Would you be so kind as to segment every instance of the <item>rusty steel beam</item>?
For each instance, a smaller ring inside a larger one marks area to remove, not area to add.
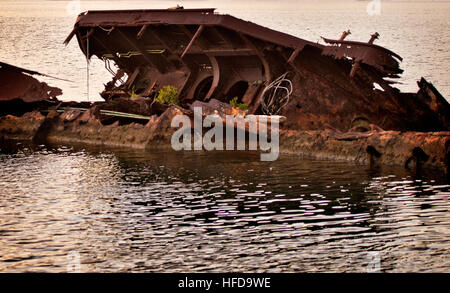
[[[205,98],[205,101],[210,99],[214,93],[220,81],[220,69],[217,60],[214,56],[207,55],[210,61],[211,65],[213,69],[213,81],[210,89],[207,94]]]
[[[208,26],[209,29],[214,32],[214,34],[218,36],[223,42],[224,43],[230,47],[230,48],[234,48],[233,44],[223,36],[223,34],[218,31],[215,26]]]
[[[295,65],[295,60],[299,54],[303,49],[303,47],[299,47],[292,51],[292,53],[287,58],[282,54],[280,54],[286,62],[288,64],[301,76],[303,76],[303,74],[299,68]]]
[[[375,40],[379,38],[379,36],[380,36],[378,32],[374,32],[376,33],[372,34],[370,40],[369,39],[368,44],[373,44]]]
[[[177,60],[181,62],[184,66],[188,66],[186,64],[179,55],[180,54],[175,53],[173,49],[163,40],[158,36],[157,32],[151,29],[147,29],[146,32],[148,33],[155,39],[169,52],[171,56],[175,56]]]
[[[155,62],[147,51],[137,43],[126,35],[125,33],[120,30],[122,29],[117,29],[117,31],[122,38],[136,50],[139,51],[147,62],[154,65],[158,70],[158,71],[162,73],[166,73],[168,71],[167,67],[162,65],[157,62]],[[165,61],[168,63],[168,60]]]
[[[82,51],[85,56],[87,57],[87,50],[86,46],[84,42],[84,38],[81,35],[80,31],[77,31],[76,33],[79,40],[79,43]]]
[[[182,54],[181,54],[180,58],[182,59],[189,50],[195,41],[200,35],[204,28],[204,25],[200,25],[197,30],[196,32],[191,39],[189,43]]]
[[[270,66],[263,52],[244,35],[242,33],[238,33],[240,37],[247,45],[247,46],[251,48],[258,57],[260,60],[264,68],[264,73],[266,84],[268,84],[271,82],[272,76],[271,78]]]
[[[296,66],[294,61],[298,56],[300,52],[304,49],[304,46],[303,46],[296,48],[289,57],[286,62],[298,73],[302,76],[303,76],[300,69]]]
[[[74,27],[70,34],[68,36],[63,43],[66,47],[67,46],[72,38],[77,34],[78,28],[79,27]]]
[[[304,48],[304,46],[296,48],[290,56],[287,61],[287,63],[292,64],[293,64],[293,63],[295,59]]]
[[[97,43],[109,54],[113,56],[113,59],[119,67],[124,67],[124,65],[117,56],[116,53],[118,52],[115,52],[106,46],[100,39],[95,36],[97,35],[92,35],[92,39]]]
[[[185,33],[186,37],[187,35],[189,39],[192,39],[193,38],[193,34],[187,29],[185,25],[176,25]]]
[[[178,25],[178,26],[188,38],[189,40],[193,38],[194,34],[191,33],[189,29],[187,29],[185,25]],[[209,44],[207,41],[200,38],[201,39],[197,39],[197,44],[200,48],[205,49],[207,49]]]
[[[139,31],[137,35],[137,39],[141,39],[145,32],[148,27],[148,24],[144,24],[146,25],[143,25],[141,29]]]
[[[343,41],[347,36],[351,34],[351,31],[349,30],[345,31],[344,31],[339,39],[339,41]]]
[[[126,81],[124,85],[128,88],[130,88],[130,87],[133,83],[138,75],[140,71],[140,68],[138,67],[136,67],[134,71],[129,77],[127,81]]]

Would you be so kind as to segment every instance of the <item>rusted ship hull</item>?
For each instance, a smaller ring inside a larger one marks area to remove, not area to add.
[[[322,45],[304,40],[226,15],[215,14],[213,9],[176,10],[108,11],[90,11],[80,15],[71,34],[65,42],[76,36],[81,49],[87,57],[97,56],[107,64],[114,63],[119,69],[102,94],[105,99],[127,96],[132,92],[144,97],[153,98],[163,85],[173,85],[179,90],[181,105],[186,106],[195,100],[206,101],[215,99],[226,102],[237,96],[240,101],[249,105],[251,114],[279,114],[289,117],[287,127],[291,129],[323,129],[329,125],[346,132],[356,118],[362,118],[384,129],[406,131],[427,131],[448,130],[450,113],[447,101],[443,98],[431,100],[421,95],[401,93],[390,85],[403,71],[399,68],[400,56],[382,47],[373,44],[373,38],[368,43],[325,40],[329,45]],[[266,87],[285,74],[284,85],[289,85],[292,92],[286,104],[263,107],[272,93]],[[381,90],[374,89],[374,83],[378,84]]]
[[[412,172],[419,172],[423,168],[430,168],[440,170],[450,176],[450,132],[412,132],[386,131],[375,129],[368,132],[348,132],[344,133],[333,130],[294,130],[280,129],[280,152],[293,154],[313,158],[354,162],[372,167],[379,167],[383,165],[396,165],[411,169]],[[173,105],[160,116],[155,115],[144,124],[135,122],[122,124],[118,121],[109,125],[102,124],[96,116],[97,106],[83,113],[78,110],[68,108],[62,113],[53,110],[48,113],[37,111],[27,113],[20,117],[9,115],[0,117],[0,141],[11,140],[30,140],[40,143],[81,143],[111,147],[128,147],[151,150],[157,148],[171,149],[170,141],[174,130],[170,125],[172,118],[178,114],[189,114],[189,112]]]
[[[45,83],[40,81],[33,77],[35,75],[44,75],[44,74],[34,71],[14,66],[6,63],[0,62],[0,116],[9,114],[20,115],[40,107],[44,108],[54,105],[57,97],[62,94],[62,90],[58,88],[49,86]]]
[[[339,40],[324,39],[325,45],[311,42],[226,15],[215,14],[214,9],[184,9],[180,10],[93,11],[81,13],[65,43],[76,37],[81,50],[89,59],[95,56],[101,59],[113,76],[101,94],[106,101],[83,106],[90,109],[84,112],[72,108],[77,104],[65,103],[19,117],[7,116],[0,118],[0,135],[5,139],[22,138],[53,142],[81,142],[115,146],[128,146],[140,148],[165,147],[170,148],[170,137],[175,130],[169,126],[173,116],[182,113],[192,115],[192,106],[200,103],[224,115],[232,111],[225,106],[235,97],[249,107],[247,114],[283,115],[287,118],[280,131],[280,147],[281,151],[321,158],[345,160],[368,164],[392,164],[415,168],[430,167],[448,171],[450,144],[450,106],[434,87],[424,79],[420,80],[418,93],[403,93],[392,86],[402,72],[399,66],[402,57],[373,43],[379,34],[374,34],[368,43],[343,40],[348,32]],[[159,90],[166,85],[174,86],[179,92],[180,106],[167,106],[154,101]],[[120,111],[146,116],[146,120],[107,116],[105,111]]]

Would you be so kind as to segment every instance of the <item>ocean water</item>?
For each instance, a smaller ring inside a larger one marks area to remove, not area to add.
[[[315,42],[321,42],[320,37],[338,38],[344,30],[350,29],[352,33],[348,40],[368,41],[372,33],[377,32],[382,36],[375,42],[397,53],[405,58],[400,67],[405,70],[398,87],[405,91],[414,92],[418,90],[416,82],[423,76],[433,83],[446,99],[450,98],[450,77],[449,73],[450,55],[450,2],[426,1],[381,1],[380,14],[371,15],[367,13],[367,1],[344,0],[340,1],[317,1],[311,0],[297,1],[152,1],[19,1],[0,0],[0,60],[9,63],[73,81],[67,82],[45,78],[41,79],[52,85],[63,88],[63,100],[101,100],[99,94],[103,89],[103,85],[112,79],[101,61],[93,59],[90,66],[90,89],[87,95],[87,78],[86,61],[76,41],[72,41],[66,48],[62,43],[73,28],[78,8],[82,11],[93,9],[110,9],[165,8],[181,4],[186,8],[215,7],[218,12],[232,15]]]
[[[0,148],[0,272],[64,272],[74,270],[84,272],[369,272],[378,269],[382,272],[450,272],[450,187],[439,173],[425,172],[418,176],[400,168],[371,169],[361,166],[340,162],[301,159],[283,154],[276,162],[260,162],[259,154],[244,152],[149,152],[125,149],[109,150],[77,146],[11,145]]]

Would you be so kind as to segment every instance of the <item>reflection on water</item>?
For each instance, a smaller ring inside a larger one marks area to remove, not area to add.
[[[367,253],[373,251],[380,251],[381,271],[420,272],[450,272],[449,245],[450,241],[449,186],[439,174],[428,173],[417,179],[402,169],[369,170],[365,167],[346,163],[310,160],[284,155],[276,162],[259,162],[259,154],[244,152],[197,153],[151,152],[127,150],[107,151],[93,148],[11,145],[0,150],[0,272],[65,272],[68,264],[68,255],[79,252],[82,272],[144,271],[149,272],[311,272],[319,271],[365,272],[368,264]]]

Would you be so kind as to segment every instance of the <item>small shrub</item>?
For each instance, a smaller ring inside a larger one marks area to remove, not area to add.
[[[237,107],[242,110],[247,110],[249,106],[244,103],[238,103],[238,98],[237,96],[233,98],[230,101],[230,105],[233,107]]]
[[[165,85],[167,86],[164,86],[159,90],[158,95],[155,99],[157,102],[165,104],[171,104],[178,105],[179,103],[178,96],[179,98],[179,93],[176,87],[169,85]]]
[[[237,103],[238,98],[237,96],[233,98],[230,100],[230,105],[233,107],[237,107],[238,101]]]
[[[244,103],[239,103],[241,104],[238,104],[239,109],[244,110],[248,110],[248,105]]]
[[[134,87],[129,93],[130,98],[133,99],[139,97],[138,93],[137,95],[136,93],[134,89]]]

